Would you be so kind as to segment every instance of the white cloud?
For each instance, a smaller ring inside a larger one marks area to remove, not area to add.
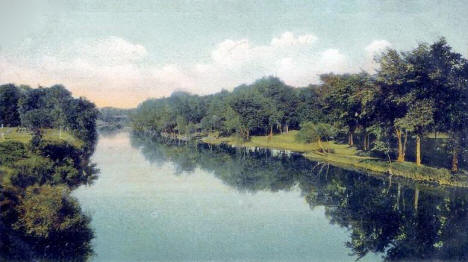
[[[387,48],[391,47],[391,43],[386,40],[375,40],[365,47],[365,51],[369,54],[370,54],[374,55],[386,50]]]
[[[370,73],[374,73],[378,68],[378,65],[375,60],[376,57],[386,50],[391,47],[391,43],[385,40],[374,40],[368,45],[364,48],[364,49],[366,53],[366,61],[363,68]]]
[[[299,35],[301,36],[296,37],[293,33],[289,32],[284,32],[280,37],[276,37],[272,39],[271,44],[273,46],[283,46],[281,47],[287,46],[304,45],[308,45],[312,44],[317,41],[318,38],[315,35],[311,34]]]
[[[125,63],[126,62],[136,62],[146,57],[148,53],[145,47],[141,45],[132,43],[124,39],[113,36],[102,39],[92,40],[78,40],[69,48],[61,51],[60,55],[63,57],[81,57],[96,63],[109,65]]]
[[[296,35],[290,32],[286,32],[263,45],[253,43],[247,39],[234,40],[226,39],[215,46],[208,61],[194,64],[169,64],[160,66],[152,65],[148,59],[148,51],[144,46],[116,37],[110,37],[98,40],[76,40],[75,44],[51,54],[45,55],[34,61],[2,56],[0,52],[0,83],[5,82],[25,83],[34,86],[61,83],[71,89],[75,95],[83,95],[94,101],[100,106],[110,105],[131,107],[149,97],[169,96],[174,90],[184,90],[199,94],[206,94],[232,88],[243,83],[249,83],[263,76],[272,75],[279,77],[291,86],[305,86],[311,83],[318,83],[320,74],[332,72],[338,73],[353,72],[357,69],[352,67],[349,57],[337,49],[318,47],[317,37],[311,34]],[[374,53],[390,44],[385,41],[375,41],[365,48],[365,54]]]

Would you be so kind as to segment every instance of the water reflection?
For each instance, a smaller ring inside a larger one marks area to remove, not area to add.
[[[199,168],[209,171],[226,184],[240,191],[252,192],[289,190],[297,186],[311,208],[323,206],[330,223],[336,224],[349,230],[349,238],[346,244],[352,254],[360,258],[369,253],[380,253],[385,260],[468,260],[468,195],[466,190],[458,189],[447,189],[412,183],[408,181],[394,178],[377,178],[319,163],[308,160],[297,154],[287,154],[263,150],[248,150],[238,149],[227,146],[215,146],[187,144],[171,141],[157,141],[132,135],[131,142],[133,147],[139,148],[148,161],[161,164],[168,161],[174,164],[179,174],[184,172],[189,173]]]
[[[54,164],[61,168],[46,169],[41,162],[31,162],[36,165],[26,170],[18,169],[11,178],[19,178],[9,183],[0,183],[0,261],[87,261],[93,253],[91,242],[95,234],[90,226],[90,217],[83,212],[77,200],[71,196],[71,191],[82,185],[91,185],[97,178],[98,169],[94,163],[90,162],[88,156],[83,156],[82,151],[71,147],[66,150],[56,145],[49,145],[49,147],[44,147],[41,152],[47,152],[48,159],[52,159]],[[36,178],[39,172],[34,171],[42,168],[46,170],[41,173],[45,178],[40,181],[25,179],[27,173],[32,175],[30,177]],[[65,174],[76,174],[76,176],[58,176],[60,169]],[[62,162],[68,161],[65,167]]]
[[[2,214],[0,224],[0,260],[5,261],[86,261],[94,253],[90,244],[94,234],[90,226],[90,217],[83,213],[75,199],[69,196],[68,190],[47,186],[34,186],[28,189],[32,193],[23,197],[18,197],[19,193],[13,188],[0,188],[0,201],[2,205]]]

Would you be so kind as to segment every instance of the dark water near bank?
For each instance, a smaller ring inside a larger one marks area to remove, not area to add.
[[[264,150],[249,151],[225,147],[210,147],[206,145],[172,145],[137,137],[123,132],[110,136],[101,136],[93,159],[101,170],[100,178],[91,186],[83,186],[74,192],[84,210],[90,214],[96,237],[93,241],[94,261],[353,261],[362,256],[361,261],[430,259],[453,260],[468,260],[468,195],[466,190],[440,188],[413,184],[403,180],[373,177],[306,160],[302,156]]]

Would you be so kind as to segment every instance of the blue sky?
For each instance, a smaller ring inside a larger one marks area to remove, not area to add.
[[[468,35],[464,33],[468,27],[468,1],[334,1],[234,1],[209,0],[131,1],[114,0],[64,1],[46,0],[42,1],[0,0],[0,82],[26,83],[33,86],[63,83],[77,96],[84,95],[101,106],[133,107],[145,98],[166,96],[175,90],[185,90],[193,93],[206,94],[250,82],[265,75],[276,75],[292,86],[302,86],[318,82],[318,74],[329,72],[343,73],[376,70],[372,57],[388,47],[407,50],[416,46],[418,42],[431,42],[444,35],[455,50],[466,56],[468,51]]]

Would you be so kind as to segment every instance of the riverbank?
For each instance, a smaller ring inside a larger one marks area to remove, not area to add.
[[[44,140],[60,142],[58,141],[64,141],[69,143],[78,148],[80,148],[84,145],[83,141],[75,137],[70,133],[64,130],[54,129],[41,129],[41,133]],[[29,143],[32,137],[32,133],[26,130],[20,128],[14,127],[5,127],[0,129],[0,142],[13,141],[24,143],[24,144]]]
[[[201,139],[204,142],[210,144],[219,144],[223,143],[238,147],[254,147],[271,149],[286,150],[301,153],[307,158],[315,161],[326,162],[339,167],[347,169],[359,170],[372,173],[392,175],[412,179],[418,181],[442,185],[460,187],[468,187],[468,177],[465,175],[452,175],[448,169],[424,166],[418,166],[414,163],[410,162],[389,162],[381,159],[364,155],[360,155],[360,151],[345,144],[339,144],[332,141],[324,143],[323,147],[328,148],[330,153],[323,153],[320,147],[315,143],[311,143],[307,144],[296,141],[295,136],[298,131],[291,131],[287,133],[275,135],[270,138],[266,136],[253,136],[250,141],[244,142],[235,137],[220,137],[208,136]]]
[[[33,136],[31,132],[16,127],[8,128],[5,127],[0,129],[0,185],[10,184],[10,178],[15,172],[15,165],[17,165],[19,161],[36,158],[40,155],[31,151],[28,146]],[[75,137],[65,130],[51,129],[41,129],[42,141],[50,143],[49,147],[52,148],[59,146],[56,150],[60,150],[60,143],[65,142],[72,146],[72,148],[68,148],[69,152],[74,151],[79,152],[84,145],[83,141]],[[48,154],[41,157],[49,158]],[[46,153],[51,155],[51,152]]]
[[[71,260],[85,261],[92,253],[91,240],[95,234],[89,225],[90,217],[82,211],[78,202],[71,194],[72,190],[81,185],[91,183],[96,177],[98,171],[89,161],[89,154],[84,150],[86,146],[84,141],[63,130],[53,129],[41,129],[41,137],[35,136],[30,132],[21,128],[0,128],[0,208],[2,212],[0,216],[2,231],[2,239],[7,248],[0,251],[0,261],[7,261],[66,261]]]

